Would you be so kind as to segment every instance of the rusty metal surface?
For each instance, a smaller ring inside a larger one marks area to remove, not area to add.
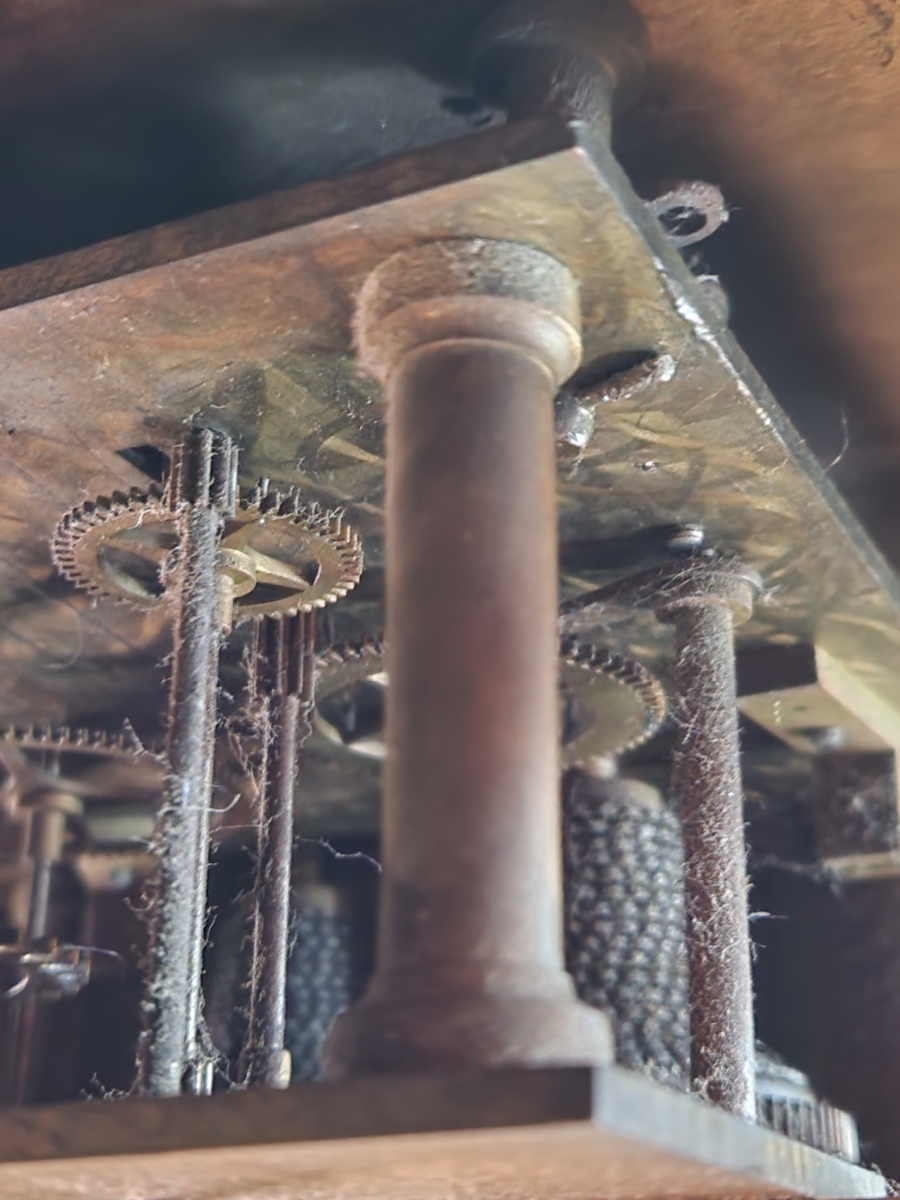
[[[582,278],[586,362],[597,364],[620,352],[655,351],[664,365],[645,384],[597,407],[593,435],[580,452],[560,451],[558,486],[563,541],[584,542],[668,523],[700,522],[713,542],[738,552],[765,575],[767,590],[743,637],[758,642],[814,638],[892,703],[900,702],[900,595],[895,582],[651,219],[634,201],[618,166],[601,146],[585,148],[566,127],[538,121],[493,130],[354,173],[346,179],[316,184],[0,275],[4,413],[0,494],[4,648],[3,715],[40,718],[50,706],[75,719],[87,695],[99,695],[97,657],[104,655],[104,685],[111,666],[144,662],[148,638],[111,606],[72,616],[73,599],[51,579],[45,540],[61,510],[85,494],[141,479],[115,452],[149,443],[166,448],[185,418],[203,415],[238,437],[248,477],[264,472],[347,509],[368,539],[367,561],[377,567],[381,553],[384,453],[380,391],[357,373],[350,356],[350,312],[361,281],[377,261],[414,240],[451,234],[525,239],[554,253]],[[631,638],[639,657],[656,658],[660,647],[649,638]],[[48,646],[43,659],[21,639],[36,640],[36,628]],[[587,562],[571,589],[598,580]]]
[[[166,581],[173,597],[173,649],[168,716],[166,799],[157,827],[158,875],[154,890],[152,934],[146,999],[149,1016],[145,1066],[140,1085],[153,1095],[179,1095],[187,1072],[190,1091],[202,1093],[207,1089],[209,1051],[203,1043],[202,1012],[203,953],[206,924],[210,817],[214,768],[217,680],[222,635],[216,582],[217,556],[225,522],[233,514],[237,501],[237,451],[230,437],[195,427],[177,444],[167,499],[176,517],[177,553],[175,567]]]
[[[715,600],[711,594],[717,587],[711,579],[666,605],[663,618],[674,626],[677,661],[675,666],[677,735],[670,784],[682,823],[684,842],[684,876],[691,1033],[691,1071],[693,1086],[713,1101],[752,1120],[755,1113],[755,1064],[751,956],[734,654],[734,618],[725,595],[729,579]]]
[[[251,667],[251,685],[255,717],[263,745],[260,792],[257,804],[257,860],[254,894],[253,957],[249,987],[248,1028],[243,1055],[248,1082],[282,1088],[290,1078],[290,1054],[285,1062],[286,983],[291,937],[291,884],[294,813],[299,751],[310,730],[314,676],[315,616],[299,613],[291,618],[265,618],[256,624]]]
[[[162,1101],[135,1101],[29,1110],[0,1117],[0,1185],[9,1200],[75,1197],[87,1192],[101,1200],[115,1200],[126,1192],[134,1200],[156,1200],[175,1195],[188,1200],[223,1200],[236,1196],[322,1197],[479,1197],[512,1200],[583,1200],[599,1194],[624,1200],[704,1200],[726,1195],[746,1200],[780,1200],[789,1196],[876,1197],[886,1194],[885,1180],[621,1070],[560,1070],[411,1077],[296,1087],[284,1092],[256,1091]]]
[[[650,609],[661,622],[674,626],[674,727],[670,786],[683,827],[688,974],[691,1003],[691,1076],[694,1089],[731,1111],[754,1117],[754,1033],[746,862],[734,644],[735,626],[748,620],[763,582],[753,569],[708,551],[624,578],[563,604],[564,622],[582,615],[600,623],[610,609],[634,613]]]
[[[553,401],[557,390],[579,362],[578,282],[555,259],[518,243],[457,239],[418,247],[388,259],[365,281],[356,323],[362,366],[384,381],[387,398],[386,594],[388,663],[392,692],[387,708],[377,967],[363,998],[335,1021],[326,1047],[325,1070],[330,1076],[512,1064],[608,1062],[612,1057],[612,1035],[604,1015],[578,1002],[563,963],[558,734],[557,564]]]

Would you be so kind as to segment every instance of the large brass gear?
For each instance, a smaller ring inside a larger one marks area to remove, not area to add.
[[[226,523],[220,547],[220,571],[231,579],[235,620],[312,611],[345,595],[356,585],[362,573],[362,551],[359,536],[343,522],[343,514],[303,501],[294,489],[279,491],[262,482],[245,500]],[[166,573],[178,541],[175,512],[167,505],[163,492],[132,490],[129,494],[113,493],[73,508],[62,517],[52,542],[53,561],[63,576],[78,587],[96,595],[105,595],[150,608],[166,595]]]
[[[635,661],[602,646],[567,637],[560,644],[560,680],[562,741],[561,757],[564,767],[593,759],[614,757],[647,741],[661,726],[667,714],[667,698],[662,684],[651,672]],[[349,736],[342,730],[337,716],[342,702],[350,703],[350,692],[363,683],[379,689],[387,685],[384,644],[381,638],[365,638],[328,647],[317,657],[317,706],[314,723],[319,734],[353,752],[371,757],[383,757],[385,747],[374,726],[376,702],[367,713],[365,704],[355,706],[354,719],[356,727]]]

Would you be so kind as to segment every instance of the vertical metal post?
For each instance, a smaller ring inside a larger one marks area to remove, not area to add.
[[[290,1080],[290,1061],[284,1047],[286,986],[290,913],[294,802],[298,758],[303,731],[313,696],[315,619],[312,613],[286,618],[266,618],[258,624],[255,652],[254,685],[266,738],[259,820],[257,890],[250,1012],[246,1059],[246,1080],[251,1084],[285,1088]]]
[[[25,948],[33,948],[45,943],[49,933],[50,903],[54,872],[63,857],[67,811],[78,811],[79,802],[68,794],[47,791],[30,801],[35,805],[31,814],[30,849],[32,872],[27,922],[24,934]],[[16,998],[10,1009],[12,1029],[8,1033],[13,1049],[11,1072],[12,1104],[19,1105],[28,1102],[36,1051],[40,1050],[36,1042],[39,1002],[36,988],[28,986],[22,998]]]
[[[237,499],[237,451],[227,436],[207,429],[192,430],[174,454],[167,499],[176,514],[179,539],[174,581],[169,581],[175,600],[168,745],[169,774],[157,848],[160,864],[157,886],[149,995],[153,1013],[147,1048],[146,1089],[153,1096],[179,1095],[185,1085],[193,1092],[209,1091],[212,1065],[197,1039],[202,1017],[202,965],[205,927],[210,801],[212,782],[219,650],[222,630],[218,619],[217,554],[225,519],[234,512]]]
[[[432,243],[395,256],[378,268],[363,290],[357,327],[363,364],[386,384],[388,399],[387,506],[388,746],[382,824],[382,878],[377,969],[364,999],[337,1020],[325,1053],[330,1075],[494,1064],[609,1060],[612,1047],[606,1018],[577,1002],[563,967],[558,753],[556,480],[552,405],[556,390],[578,363],[580,314],[576,281],[564,266],[540,251],[518,244],[464,240]]]
[[[28,916],[25,937],[26,943],[33,944],[48,935],[49,902],[54,869],[62,861],[66,826],[66,808],[55,802],[56,794],[47,792],[40,797],[32,812],[30,836],[31,842],[32,875]],[[73,798],[63,794],[62,799],[71,807]]]
[[[740,769],[733,632],[735,620],[749,616],[760,581],[754,572],[734,561],[701,560],[675,569],[661,584],[657,616],[675,627],[677,711],[680,732],[670,777],[682,821],[685,850],[685,886],[691,1026],[691,1069],[693,1086],[712,1102],[755,1121],[755,1055],[742,786]]]

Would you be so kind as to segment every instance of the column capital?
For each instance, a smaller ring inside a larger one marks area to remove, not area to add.
[[[556,389],[574,372],[581,360],[581,318],[578,282],[568,268],[544,251],[522,244],[478,238],[432,241],[394,254],[375,269],[365,282],[359,297],[356,322],[356,339],[361,366],[385,384],[404,357],[428,345],[450,341],[494,341],[518,346],[544,364]]]

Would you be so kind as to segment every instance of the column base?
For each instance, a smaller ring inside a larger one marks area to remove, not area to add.
[[[364,999],[336,1019],[326,1044],[323,1071],[326,1078],[334,1079],[382,1073],[461,1069],[477,1067],[508,1066],[601,1065],[613,1062],[614,1050],[611,1026],[604,1014],[573,999],[481,994]]]

